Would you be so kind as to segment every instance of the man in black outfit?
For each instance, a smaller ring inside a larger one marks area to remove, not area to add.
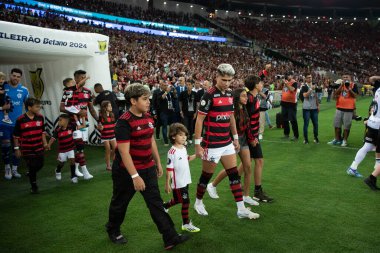
[[[165,81],[161,80],[159,82],[159,88],[154,90],[152,96],[152,115],[155,121],[156,135],[156,139],[159,140],[160,140],[160,130],[161,124],[160,115],[158,95],[162,90],[164,82]]]
[[[181,117],[183,120],[184,124],[188,130],[189,132],[188,140],[191,145],[192,143],[192,138],[194,130],[195,111],[197,106],[196,99],[197,93],[192,89],[194,81],[192,80],[187,80],[186,84],[187,88],[186,90],[181,93],[179,99],[180,113]]]
[[[168,146],[168,140],[167,127],[173,122],[175,101],[176,97],[171,86],[170,87],[167,83],[163,82],[161,87],[161,91],[158,94],[158,106],[160,114],[160,118],[162,129],[162,133],[164,141],[164,146]]]
[[[112,111],[116,120],[117,119],[119,118],[119,111],[117,103],[116,104],[117,98],[115,94],[116,93],[106,90],[105,91],[100,83],[96,83],[94,86],[94,91],[99,94],[98,95],[95,99],[94,101],[94,105],[101,105],[102,102],[107,100],[110,101],[110,102],[112,106]]]

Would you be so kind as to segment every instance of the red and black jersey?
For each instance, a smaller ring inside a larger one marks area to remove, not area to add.
[[[69,127],[65,129],[61,128],[63,127],[58,127],[54,130],[52,139],[53,138],[57,140],[58,140],[58,149],[59,153],[63,153],[68,152],[75,149],[75,146],[73,136],[73,130]]]
[[[154,131],[154,121],[148,114],[144,114],[140,117],[136,116],[129,111],[120,116],[118,120],[115,127],[115,132],[116,140],[118,144],[123,143],[130,142],[130,149],[129,151],[133,161],[134,165],[137,170],[141,170],[149,168],[154,166],[154,162],[152,152],[152,138]],[[116,152],[115,161],[119,164],[120,168],[125,168],[120,154],[117,147]]]
[[[247,112],[245,108],[240,108],[239,113],[239,117],[236,117],[235,115],[235,119],[239,118],[239,121],[236,121],[237,131],[239,136],[243,136],[242,135],[247,133],[247,129],[249,128],[249,119],[248,121],[249,115],[248,117]]]
[[[61,101],[65,106],[65,107],[76,106],[78,103],[78,95],[76,91],[77,90],[77,86],[73,86],[71,87],[66,87],[63,89],[63,93]]]
[[[249,141],[253,141],[253,140],[258,138],[259,132],[259,128],[260,108],[260,101],[258,97],[257,96],[253,96],[251,93],[247,93],[248,98],[247,105],[247,109],[250,119],[249,129],[248,136]]]
[[[107,116],[107,120],[102,117],[100,117],[100,121],[103,127],[103,129],[101,132],[101,139],[106,140],[114,139],[115,137],[115,127],[116,123],[114,119],[111,118],[113,117]]]
[[[13,132],[14,137],[19,139],[20,144],[20,148],[23,156],[37,156],[42,154],[44,150],[43,146],[42,135],[45,134],[44,118],[41,114],[36,114],[32,119],[28,117],[26,113],[18,118],[15,125],[14,134]]]
[[[230,130],[230,118],[232,113],[232,116],[234,112],[233,101],[232,93],[226,90],[224,94],[218,89],[214,86],[209,89],[202,97],[199,108],[198,113],[201,114],[206,115],[204,122],[205,133],[204,134],[202,143],[203,147],[208,148],[218,148],[226,146],[231,143]]]

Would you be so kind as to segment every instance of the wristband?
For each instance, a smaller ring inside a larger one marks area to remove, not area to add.
[[[15,145],[14,150],[19,150],[19,148],[20,147],[16,146]]]
[[[139,177],[139,174],[137,173],[133,175],[131,175],[132,180],[133,179],[137,177]]]
[[[238,140],[239,139],[238,134],[234,134],[236,135],[233,135],[233,139],[236,140]]]
[[[201,141],[201,139],[195,139],[194,142],[195,145],[200,145]]]

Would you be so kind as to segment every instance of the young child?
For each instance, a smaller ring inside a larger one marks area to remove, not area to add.
[[[189,208],[190,202],[188,190],[188,186],[191,182],[191,177],[190,173],[189,162],[195,159],[195,155],[188,156],[185,144],[188,135],[188,131],[184,125],[179,123],[175,123],[169,126],[169,138],[173,146],[168,150],[167,168],[165,189],[166,193],[170,193],[171,189],[173,189],[173,198],[168,202],[164,203],[164,208],[167,209],[179,203],[183,204],[181,213],[183,221],[182,230],[185,230],[189,232],[200,232],[199,228],[193,225],[189,218]],[[170,186],[170,178],[172,182]]]
[[[56,179],[60,181],[62,177],[61,175],[61,171],[66,161],[69,160],[70,162],[71,175],[71,179],[72,183],[78,183],[78,179],[75,173],[75,152],[74,154],[75,147],[73,137],[73,129],[70,128],[70,116],[67,114],[62,114],[59,116],[58,127],[54,130],[53,135],[48,144],[48,150],[50,150],[52,145],[56,139],[58,142],[58,164],[56,170]]]
[[[40,100],[33,98],[28,98],[25,103],[26,110],[27,112],[19,117],[16,122],[14,132],[14,144],[15,154],[17,158],[23,157],[29,171],[29,178],[31,186],[31,193],[34,194],[38,193],[37,178],[37,172],[44,166],[44,150],[48,147],[45,134],[44,123],[44,117],[39,113],[41,106]]]
[[[4,84],[6,76],[3,72],[0,72],[0,109],[2,109],[1,107],[5,105],[10,103],[9,98],[8,100],[6,94],[5,96]],[[2,121],[5,123],[10,124],[12,124],[12,122],[9,117],[8,112],[8,110],[4,110],[4,117]]]
[[[101,109],[99,115],[99,123],[98,128],[101,132],[101,139],[104,144],[105,148],[105,150],[106,170],[111,171],[111,167],[110,160],[114,158],[114,153],[116,145],[115,132],[115,119],[114,115],[112,111],[112,106],[110,101],[106,100],[101,103]]]
[[[80,85],[85,83],[85,81],[81,81],[79,84],[75,84],[75,81],[71,78],[67,78],[63,80],[64,90],[64,95],[63,97],[65,105],[65,110],[72,113],[76,124],[78,129],[78,130],[86,128],[86,120],[84,116],[79,119],[78,118],[77,113],[79,113],[81,109],[71,103],[72,101],[76,99],[74,95],[75,91]],[[86,80],[88,79],[83,79]]]
[[[115,134],[117,143],[115,160],[112,168],[113,194],[109,209],[109,218],[106,227],[110,240],[116,244],[123,244],[127,243],[127,239],[121,234],[120,227],[124,220],[129,203],[132,199],[136,191],[141,193],[152,218],[162,236],[164,243],[164,248],[168,250],[187,240],[188,236],[178,234],[175,229],[173,221],[163,208],[162,203],[163,203],[158,186],[158,178],[163,175],[160,158],[154,136],[154,122],[148,113],[150,106],[150,91],[141,84],[135,83],[127,86],[125,96],[125,100],[130,106],[129,110],[118,119],[115,129]]]

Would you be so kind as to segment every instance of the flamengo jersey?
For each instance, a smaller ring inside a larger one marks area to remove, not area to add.
[[[115,131],[116,140],[118,144],[123,143],[130,142],[130,149],[129,151],[133,161],[134,165],[137,170],[147,169],[155,165],[152,154],[152,138],[154,131],[154,122],[152,118],[148,114],[144,114],[140,117],[137,116],[128,111],[121,116],[118,120],[116,124]],[[117,146],[115,153],[116,153],[115,162],[119,164],[120,168],[126,168],[123,162]]]
[[[247,93],[248,100],[247,101],[247,110],[250,117],[250,121],[249,128],[248,137],[249,141],[253,141],[253,140],[258,138],[259,132],[259,128],[260,108],[260,101],[256,95],[256,97],[251,94],[252,93]]]
[[[68,127],[69,128],[64,129],[60,127],[58,127],[54,130],[52,139],[53,138],[57,140],[58,140],[58,151],[59,153],[63,153],[68,152],[75,149],[74,141],[73,136],[73,130]]]
[[[10,100],[13,107],[13,108],[9,113],[9,118],[11,119],[12,123],[11,125],[14,126],[17,119],[22,115],[24,106],[24,103],[29,96],[29,94],[28,89],[20,84],[16,87],[15,88],[6,82],[3,86],[5,91],[5,97],[9,97]],[[10,124],[4,123],[2,121],[4,116],[4,112],[0,109],[0,125],[5,124],[9,125]]]
[[[189,165],[189,157],[187,151],[185,147],[181,148],[179,148],[172,146],[170,150],[168,152],[167,167],[167,171],[172,172],[171,175],[172,180],[171,187],[173,189],[177,189],[185,187],[189,184],[191,184],[191,177]]]
[[[20,148],[23,156],[33,156],[42,155],[44,150],[43,145],[42,138],[42,134],[45,133],[44,120],[43,116],[39,114],[35,115],[33,119],[29,118],[26,113],[18,118],[16,122],[14,133],[14,137],[19,139],[20,143]]]
[[[101,132],[101,139],[105,139],[107,140],[114,139],[115,137],[115,129],[114,131],[115,125],[115,120],[112,120],[112,118],[108,116],[106,120],[102,117],[100,117],[100,121],[103,127],[103,129]]]
[[[372,128],[375,129],[379,129],[380,127],[380,89],[377,89],[375,93],[374,98],[372,103],[373,111],[370,116],[367,122],[367,126]]]
[[[230,130],[230,121],[231,113],[233,116],[234,110],[233,103],[233,99],[230,91],[225,91],[224,95],[219,89],[214,86],[209,89],[203,96],[201,100],[200,105],[198,112],[199,114],[206,115],[204,122],[204,127],[205,131],[202,143],[203,147],[208,148],[218,148],[226,146],[231,143]]]

